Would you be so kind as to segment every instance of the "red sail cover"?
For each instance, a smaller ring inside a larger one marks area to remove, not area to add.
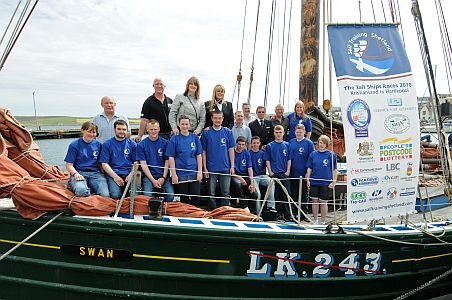
[[[7,142],[8,157],[11,159],[28,172],[31,176],[44,179],[62,179],[67,178],[66,174],[56,166],[50,166],[45,163],[39,150],[38,145],[34,142],[30,133],[22,124],[13,117],[9,110],[0,107],[0,132]]]

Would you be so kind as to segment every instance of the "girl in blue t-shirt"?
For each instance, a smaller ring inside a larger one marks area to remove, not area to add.
[[[306,134],[304,135],[309,139],[310,139],[312,130],[312,124],[310,118],[305,114],[304,109],[304,104],[302,101],[298,101],[295,105],[294,110],[294,112],[289,114],[287,117],[289,121],[289,126],[287,136],[287,141],[289,141],[294,138],[295,138],[295,127],[299,124],[303,124],[305,127]]]
[[[81,131],[82,133],[82,137],[72,142],[69,146],[65,159],[67,171],[70,173],[69,186],[76,196],[87,196],[91,195],[91,192],[104,196],[109,197],[109,191],[105,176],[100,171],[98,162],[102,144],[95,139],[97,134],[97,126],[93,123],[88,121],[82,124]]]
[[[307,166],[306,178],[308,189],[310,189],[310,195],[312,202],[312,210],[314,219],[317,220],[320,205],[321,218],[320,223],[325,223],[326,216],[328,211],[327,200],[329,200],[331,196],[331,190],[334,188],[337,176],[337,159],[336,154],[329,150],[327,148],[330,143],[330,138],[325,135],[321,135],[318,139],[318,150],[311,153],[308,159]]]
[[[200,182],[202,179],[202,146],[198,136],[190,132],[189,133],[190,123],[190,119],[186,116],[183,115],[179,117],[179,123],[180,133],[172,137],[168,143],[166,154],[168,158],[173,186],[177,194],[181,194],[180,198],[181,202],[188,203],[195,205],[199,205],[200,186]]]

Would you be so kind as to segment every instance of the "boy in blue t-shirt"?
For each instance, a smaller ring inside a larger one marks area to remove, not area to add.
[[[283,140],[284,134],[284,127],[278,124],[274,129],[275,140],[266,146],[264,158],[266,162],[267,169],[270,177],[280,179],[281,184],[285,187],[290,194],[290,185],[288,177],[289,177],[291,165],[291,157],[289,143]],[[290,221],[293,219],[289,209],[287,196],[279,184],[275,182],[275,199],[277,199],[276,208],[278,213],[277,220],[284,221]]]
[[[69,186],[76,196],[82,197],[91,195],[91,191],[96,194],[108,197],[110,197],[107,182],[104,175],[100,171],[98,161],[102,146],[100,142],[95,139],[97,134],[97,126],[93,123],[88,121],[82,124],[81,130],[82,132],[82,137],[70,143],[65,159],[67,171],[70,173]]]
[[[251,140],[250,148],[249,152],[252,164],[254,183],[255,188],[257,195],[257,200],[262,199],[260,188],[260,186],[268,187],[271,181],[268,175],[266,175],[266,165],[264,157],[265,153],[260,148],[261,144],[260,137],[254,135]],[[272,185],[271,189],[268,193],[268,197],[267,201],[266,208],[269,212],[276,213],[274,194],[274,185]],[[259,207],[257,210],[261,209]]]
[[[167,140],[159,136],[160,128],[159,122],[154,119],[150,119],[146,125],[146,129],[148,134],[148,138],[143,139],[137,146],[136,158],[140,163],[141,168],[144,174],[142,178],[142,191],[148,195],[152,195],[153,191],[156,189],[163,192],[163,194],[155,193],[159,196],[164,197],[165,202],[173,201],[174,197],[174,190],[168,175],[169,175],[168,166],[168,160],[165,154],[168,142]]]
[[[201,139],[203,150],[202,156],[203,160],[204,175],[208,180],[209,193],[211,197],[208,201],[208,210],[214,210],[217,206],[215,195],[217,180],[219,183],[222,197],[220,206],[230,205],[230,183],[231,177],[234,173],[234,152],[235,142],[231,130],[222,126],[223,118],[223,111],[212,111],[212,118],[213,126],[203,131]]]
[[[330,143],[330,138],[325,135],[321,135],[318,140],[318,150],[311,153],[308,159],[306,177],[308,189],[310,187],[310,194],[312,202],[312,206],[313,216],[318,224],[318,212],[320,207],[321,218],[320,223],[325,223],[326,216],[328,211],[327,200],[329,200],[331,196],[331,191],[335,186],[337,175],[337,159],[336,154],[329,150],[327,148]]]
[[[246,138],[242,136],[239,136],[236,141],[235,156],[235,175],[231,179],[231,189],[236,190],[239,198],[239,204],[241,208],[249,207],[252,213],[257,213],[256,208],[255,202],[248,204],[248,200],[245,199],[246,196],[257,200],[257,195],[254,184],[252,164],[250,155],[246,149]]]
[[[309,139],[305,137],[305,128],[303,124],[299,124],[295,126],[295,138],[289,141],[292,160],[290,176],[291,180],[291,196],[294,201],[298,201],[299,195],[299,189],[300,177],[302,181],[301,205],[304,212],[308,212],[309,202],[308,191],[305,178],[306,171],[307,169],[306,165],[310,154],[315,150],[313,142]]]
[[[180,196],[180,201],[184,203],[189,203],[193,205],[199,205],[200,186],[200,182],[202,179],[202,146],[197,135],[189,132],[190,124],[190,120],[187,116],[183,115],[179,117],[179,124],[180,132],[178,135],[172,136],[167,146],[166,155],[168,158],[172,181],[174,187],[176,191]]]
[[[118,120],[114,122],[115,136],[109,139],[103,143],[102,150],[99,161],[106,174],[106,177],[111,198],[118,199],[121,197],[126,185],[126,183],[132,179],[132,166],[136,158],[136,144],[134,140],[126,137],[127,135],[128,127],[126,122],[122,120]]]

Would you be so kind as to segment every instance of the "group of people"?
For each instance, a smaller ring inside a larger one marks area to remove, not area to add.
[[[121,198],[126,185],[131,180],[133,163],[138,161],[142,172],[141,188],[145,194],[163,197],[164,201],[173,201],[176,194],[182,202],[199,205],[205,195],[208,211],[226,205],[237,205],[256,213],[261,209],[259,200],[267,188],[268,200],[264,209],[275,212],[280,220],[291,220],[296,212],[290,205],[287,195],[296,201],[299,195],[301,177],[303,210],[308,211],[309,196],[312,201],[312,211],[315,219],[320,215],[319,222],[326,222],[327,204],[336,180],[336,155],[327,149],[331,139],[323,135],[319,137],[317,151],[310,139],[312,128],[310,119],[304,112],[304,104],[300,101],[295,104],[294,112],[284,116],[284,106],[278,104],[275,108],[275,114],[270,120],[266,118],[266,107],[257,106],[256,117],[251,115],[249,103],[242,104],[242,111],[233,111],[232,104],[224,99],[225,89],[221,84],[215,86],[210,100],[203,103],[200,99],[200,82],[195,76],[187,81],[184,93],[177,95],[173,100],[164,94],[165,85],[161,78],[153,79],[154,94],[147,98],[142,106],[140,128],[137,136],[131,138],[128,119],[115,111],[115,100],[107,95],[101,99],[102,113],[82,125],[82,137],[69,145],[65,160],[67,169],[70,174],[69,186],[77,196],[87,196],[93,193],[117,199]],[[278,181],[271,185],[272,178]]]

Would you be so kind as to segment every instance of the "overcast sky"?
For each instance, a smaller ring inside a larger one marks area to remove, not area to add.
[[[118,102],[117,110],[131,117],[139,117],[142,103],[152,92],[152,78],[162,77],[167,84],[166,93],[170,98],[183,91],[188,78],[195,74],[201,81],[201,100],[210,99],[214,85],[221,82],[226,88],[226,99],[231,100],[239,67],[245,0],[170,0],[166,1],[148,0],[41,0],[35,10],[0,74],[0,106],[9,108],[15,115],[33,115],[33,91],[35,95],[38,115],[58,115],[91,116],[101,112],[100,97],[111,94]],[[272,111],[285,89],[284,104],[291,109],[298,96],[300,15],[301,0],[293,0],[287,80],[285,88],[280,85],[280,67],[283,39],[284,5],[290,6],[290,0],[278,0],[269,90],[268,107]],[[253,108],[263,103],[267,61],[268,38],[271,7],[271,0],[261,0],[261,6],[256,49],[254,79],[251,100]],[[423,67],[420,62],[417,40],[410,11],[412,0],[399,0],[405,40],[417,85],[417,92],[421,97],[425,91],[425,83]],[[419,1],[429,39],[434,64],[438,66],[437,71],[439,92],[444,93],[448,92],[433,0]],[[248,0],[242,67],[243,77],[240,102],[246,101],[248,91],[258,0]],[[352,23],[360,21],[358,0],[333,0],[332,22],[343,22]],[[0,33],[3,33],[19,0],[0,0]],[[370,0],[361,0],[361,21],[373,22]],[[378,22],[385,22],[380,0],[373,0]],[[442,1],[446,21],[452,18],[452,1]],[[337,94],[333,92],[333,105],[339,105]],[[385,3],[385,11],[389,22],[389,9]],[[288,27],[289,12],[286,16],[286,31]],[[234,109],[237,98],[237,92],[234,101]]]

